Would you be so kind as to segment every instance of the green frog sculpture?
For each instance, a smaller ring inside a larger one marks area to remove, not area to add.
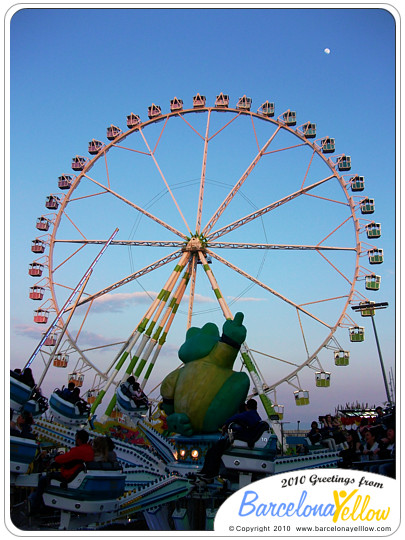
[[[191,327],[187,332],[185,341],[179,350],[178,355],[184,366],[170,373],[161,383],[162,409],[167,415],[168,430],[187,436],[199,433],[214,433],[224,424],[225,420],[237,412],[246,399],[250,384],[250,379],[246,373],[233,371],[233,365],[241,345],[245,340],[247,331],[243,323],[244,314],[238,312],[233,320],[229,319],[224,323],[221,337],[218,328],[214,323],[207,323],[201,328]]]

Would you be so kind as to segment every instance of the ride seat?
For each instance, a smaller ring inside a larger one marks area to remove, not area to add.
[[[65,396],[63,395],[62,390],[63,389],[56,388],[54,391],[55,394],[66,401],[68,401],[70,400],[67,400]]]
[[[122,471],[122,466],[117,462],[83,462],[79,468],[75,472],[69,480],[65,480],[61,481],[56,479],[52,479],[50,483],[51,486],[57,486],[63,489],[68,489],[70,484],[76,479],[79,474],[83,472],[84,474],[91,470],[106,471]]]
[[[109,471],[122,470],[122,467],[119,462],[87,462],[85,466],[87,470],[102,470]]]
[[[259,421],[254,427],[250,428],[248,433],[244,435],[237,433],[237,440],[245,441],[250,449],[254,448],[255,443],[260,439],[264,432],[269,431],[270,427],[268,423],[264,421]]]
[[[83,462],[81,465],[68,480],[62,480],[53,479],[50,481],[50,485],[53,486],[58,486],[63,489],[68,489],[70,483],[82,472],[86,472],[86,464]]]
[[[123,395],[127,397],[131,400],[132,399],[132,395],[128,387],[124,384],[120,386],[121,391]]]
[[[135,400],[131,392],[128,387],[124,384],[123,383],[120,387],[120,392],[121,392],[123,396],[127,397],[129,400],[129,404],[132,408],[137,409],[143,409],[147,410],[148,408],[148,404],[146,403],[139,403],[140,400]]]

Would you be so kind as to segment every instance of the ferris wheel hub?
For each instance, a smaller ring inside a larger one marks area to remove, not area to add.
[[[205,252],[207,242],[205,238],[202,234],[199,234],[195,233],[197,234],[191,236],[191,238],[188,238],[186,243],[185,244],[184,251],[195,252],[201,251]]]

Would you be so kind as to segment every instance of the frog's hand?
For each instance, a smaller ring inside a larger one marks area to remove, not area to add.
[[[180,373],[180,369],[177,369],[166,376],[161,385],[160,391],[163,401],[161,408],[168,416],[174,412],[174,399],[177,382]]]
[[[223,326],[223,332],[220,341],[224,342],[230,345],[239,350],[241,344],[245,341],[247,332],[246,327],[242,324],[244,317],[243,313],[239,312],[235,314],[234,320],[230,319],[225,322]]]
[[[250,380],[247,374],[243,372],[233,372],[231,376],[227,379],[211,403],[205,415],[203,427],[203,431],[207,433],[215,431],[223,425],[227,419],[237,413],[240,406],[244,403],[250,387]]]
[[[167,416],[167,423],[169,431],[175,432],[185,436],[191,436],[193,433],[193,429],[189,417],[184,413],[175,413]]]

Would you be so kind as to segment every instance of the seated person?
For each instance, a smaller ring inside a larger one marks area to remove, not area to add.
[[[360,425],[358,429],[360,439],[364,442],[364,437],[363,433],[371,429],[373,425],[371,421],[371,418],[362,418],[360,422]]]
[[[380,406],[375,409],[377,414],[377,415],[373,420],[372,429],[375,434],[376,438],[378,440],[384,437],[385,437],[387,428],[387,419],[389,422],[389,418],[385,418],[384,412],[381,406]]]
[[[231,444],[235,438],[236,439],[244,440],[249,437],[250,430],[258,424],[262,420],[257,412],[257,402],[253,399],[249,399],[246,403],[243,411],[236,414],[229,418],[222,427],[222,433],[225,434],[226,430],[231,431],[230,436]]]
[[[29,498],[31,505],[30,515],[35,514],[40,508],[43,503],[42,496],[52,479],[68,483],[74,478],[84,463],[90,462],[94,460],[94,451],[92,447],[88,442],[89,438],[89,434],[84,430],[80,430],[76,432],[75,443],[77,445],[67,452],[56,456],[54,462],[51,466],[60,465],[60,471],[50,472],[39,478],[38,487],[36,491],[31,494]]]
[[[392,458],[395,452],[395,431],[394,427],[388,427],[386,434],[383,438],[381,438],[379,442],[380,450],[380,459],[388,459]]]
[[[376,439],[375,435],[371,429],[363,431],[363,435],[365,442],[362,453],[364,457],[363,459],[368,461],[369,460],[373,461],[379,459],[379,454],[380,450],[379,445]]]
[[[379,459],[384,460],[391,460],[387,462],[380,464],[370,466],[370,472],[372,472],[395,478],[395,431],[394,427],[388,427],[387,429],[386,436],[382,438],[379,442],[380,451],[379,454]]]
[[[10,370],[10,374],[12,378],[19,380],[20,380],[21,374],[21,370],[20,368],[16,368],[12,370]]]
[[[148,407],[148,401],[146,396],[143,392],[138,382],[136,382],[134,376],[130,375],[125,382],[121,384],[121,388],[125,396],[130,398],[134,403],[136,407]]]
[[[109,450],[108,443],[106,437],[99,436],[94,438],[92,442],[92,446],[94,451],[94,462],[108,462],[108,456]]]
[[[117,455],[114,450],[115,446],[112,440],[107,436],[98,436],[93,439],[92,444],[94,451],[94,462],[109,463],[118,463]]]
[[[134,376],[130,375],[127,379],[127,380],[120,385],[121,391],[122,389],[123,394],[131,399],[133,398],[134,391],[134,387],[133,387],[136,381],[135,380]]]
[[[384,425],[384,414],[383,410],[381,406],[377,406],[379,407],[376,407],[375,411],[377,415],[374,420],[374,424],[375,426],[380,425]]]
[[[80,397],[80,391],[79,387],[75,387],[72,393],[72,397],[70,401],[78,408],[80,414],[86,414],[89,410],[89,404],[84,400]]]
[[[133,386],[134,391],[133,396],[133,402],[134,400],[136,406],[139,407],[148,407],[149,405],[148,400],[146,396],[142,390],[139,384],[140,383],[135,382]]]
[[[340,451],[339,455],[343,460],[340,466],[343,468],[351,468],[352,463],[360,460],[361,453],[363,448],[358,435],[357,431],[353,430],[346,430],[344,433],[346,439],[347,447]]]
[[[34,388],[36,384],[34,378],[32,374],[32,370],[29,368],[25,368],[21,373],[19,378],[21,382],[32,388]]]
[[[65,387],[61,390],[60,397],[68,401],[72,401],[73,397],[73,392],[75,388],[75,383],[73,382],[69,382],[67,387]]]
[[[330,438],[334,440],[336,444],[344,443],[344,438],[339,421],[336,417],[332,417],[329,413],[322,419],[323,425],[321,432],[324,439]]]
[[[312,444],[315,444],[321,441],[322,437],[321,431],[320,430],[316,421],[311,422],[311,429],[306,435],[310,440]]]
[[[249,431],[258,425],[262,421],[257,411],[257,402],[253,399],[249,399],[245,405],[245,411],[236,414],[228,419],[222,427],[222,436],[207,452],[205,458],[203,467],[200,472],[195,475],[198,479],[205,481],[210,481],[218,475],[223,454],[231,445],[234,439],[245,440],[250,435]],[[233,432],[228,434],[228,427]]]
[[[24,411],[17,417],[16,422],[11,421],[10,435],[15,436],[32,439],[36,438],[34,434],[32,434],[32,429],[31,427],[34,422],[33,418],[31,413]]]
[[[114,451],[115,445],[114,443],[109,436],[104,437],[106,438],[108,449],[108,461],[112,463],[114,463],[118,462],[117,453],[116,455],[115,449]]]

